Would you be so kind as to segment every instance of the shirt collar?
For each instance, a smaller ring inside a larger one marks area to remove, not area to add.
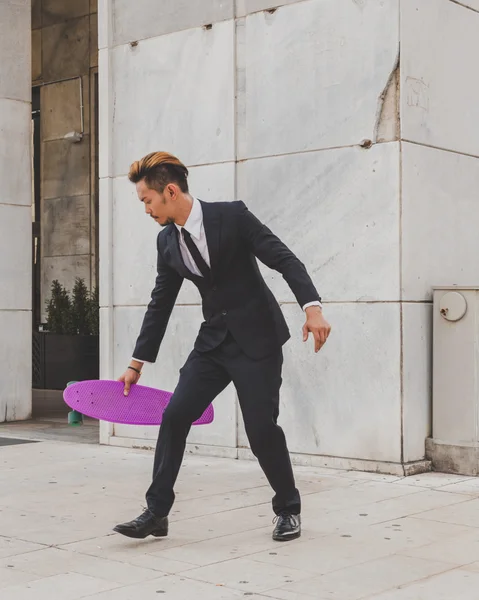
[[[197,198],[193,197],[193,202],[192,206],[191,211],[185,224],[183,227],[175,224],[179,232],[181,233],[181,229],[185,229],[189,232],[191,236],[198,240],[200,239],[201,233],[201,228],[203,221],[203,216],[201,204]]]

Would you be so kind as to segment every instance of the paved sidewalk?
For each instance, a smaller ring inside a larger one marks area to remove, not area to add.
[[[296,467],[298,484],[303,494],[303,538],[289,543],[275,543],[271,539],[270,491],[256,463],[187,456],[177,487],[177,499],[171,519],[170,537],[136,542],[112,533],[111,528],[118,522],[135,517],[141,510],[144,492],[150,478],[152,453],[50,440],[0,448],[0,598],[7,600],[155,600],[159,598],[182,600],[278,599],[283,600],[356,600],[362,598],[378,600],[476,600],[479,596],[479,479],[443,475],[432,473],[405,479],[362,473]]]

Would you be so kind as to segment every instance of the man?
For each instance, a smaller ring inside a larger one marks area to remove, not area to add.
[[[184,278],[193,281],[202,297],[204,319],[193,349],[180,373],[179,382],[164,413],[155,453],[152,483],[146,494],[147,510],[133,521],[115,526],[115,531],[129,537],[166,536],[168,532],[168,515],[176,497],[173,490],[183,458],[187,436],[193,423],[221,391],[231,382],[235,385],[250,445],[275,493],[272,504],[277,517],[272,539],[283,541],[299,537],[301,532],[301,499],[295,483],[284,433],[277,424],[283,355],[282,346],[290,336],[282,311],[260,274],[256,259],[282,274],[306,314],[303,336],[304,341],[313,333],[316,352],[324,345],[331,329],[322,314],[321,300],[304,266],[292,252],[240,202],[206,203],[190,196],[187,182],[188,170],[177,158],[165,152],[155,152],[132,164],[129,175],[148,215],[164,228],[157,237],[157,278],[130,365],[120,378],[125,384],[125,395],[139,379],[144,362],[155,362],[176,299]]]

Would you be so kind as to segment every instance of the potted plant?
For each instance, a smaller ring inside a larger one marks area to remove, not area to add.
[[[66,289],[56,280],[51,283],[51,295],[46,307],[47,319],[43,332],[40,332],[42,349],[41,374],[37,373],[36,387],[54,390],[63,390],[69,381],[74,380],[99,379],[99,313],[98,292],[96,288],[91,294],[87,288],[83,279],[77,278],[70,297]]]

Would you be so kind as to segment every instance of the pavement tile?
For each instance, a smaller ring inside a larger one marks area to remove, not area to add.
[[[182,560],[204,566],[234,558],[250,555],[254,553],[271,549],[277,549],[278,543],[271,538],[272,526],[271,527],[219,537],[186,545],[178,546],[165,550],[152,553],[151,555],[157,557],[160,563],[164,559],[173,559]]]
[[[474,478],[454,483],[449,484],[441,487],[441,491],[447,492],[451,492],[457,494],[464,494],[474,496],[479,496],[479,477]]]
[[[294,593],[298,593],[329,600],[358,600],[371,597],[371,595],[452,569],[452,565],[441,562],[417,559],[394,555],[335,571],[322,576],[285,585],[282,589]]]
[[[269,589],[281,586],[288,583],[312,577],[310,573],[291,568],[286,568],[272,564],[264,564],[244,558],[223,561],[220,565],[211,565],[192,570],[185,573],[188,578],[221,585],[246,592],[255,592],[260,593]]]
[[[479,499],[473,498],[475,499],[466,499],[466,501],[460,503],[456,503],[450,506],[439,508],[414,515],[414,518],[419,519],[425,519],[438,522],[455,524],[479,528]]]
[[[128,584],[158,578],[161,574],[156,570],[148,569],[122,562],[82,554],[67,550],[56,548],[46,548],[46,549],[2,560],[0,564],[4,566],[7,561],[17,569],[38,576],[49,577],[69,572],[95,577],[119,584]]]
[[[427,489],[403,496],[380,500],[363,505],[356,505],[340,510],[327,511],[322,513],[315,511],[314,505],[315,501],[314,497],[307,497],[303,499],[304,527],[322,533],[335,532],[347,525],[355,526],[379,523],[421,513],[431,509],[466,501],[467,499],[464,495],[448,493]]]
[[[397,589],[371,596],[368,600],[475,600],[479,597],[478,593],[479,585],[479,573],[475,573],[462,569],[456,569],[431,577],[413,583]]]
[[[31,542],[25,541],[11,537],[6,537],[2,534],[0,537],[0,558],[23,554],[44,548],[45,546]],[[0,528],[3,529],[3,518],[2,511],[0,511]]]
[[[477,529],[473,529],[472,531],[431,543],[412,548],[402,550],[401,554],[416,558],[422,558],[432,560],[446,561],[456,566],[467,565],[479,560],[479,537]]]
[[[243,592],[219,585],[206,583],[185,578],[178,575],[172,575],[162,578],[109,591],[92,596],[91,600],[158,600],[162,598],[178,600],[192,600],[203,598],[210,600],[245,600]],[[248,600],[257,600],[259,596],[250,596]]]
[[[35,575],[23,572],[9,566],[4,567],[0,566],[0,590],[3,588],[32,581],[39,578],[35,576]],[[1,591],[0,594],[1,597]]]
[[[440,488],[446,485],[465,482],[471,479],[471,477],[467,476],[451,474],[435,472],[429,472],[421,474],[403,478],[396,481],[395,485],[402,485],[423,487],[436,488]]]
[[[104,580],[75,573],[66,573],[59,575],[38,579],[22,584],[10,586],[2,589],[2,598],[10,600],[75,600],[101,592],[109,589],[118,588],[116,584],[108,582]]]

